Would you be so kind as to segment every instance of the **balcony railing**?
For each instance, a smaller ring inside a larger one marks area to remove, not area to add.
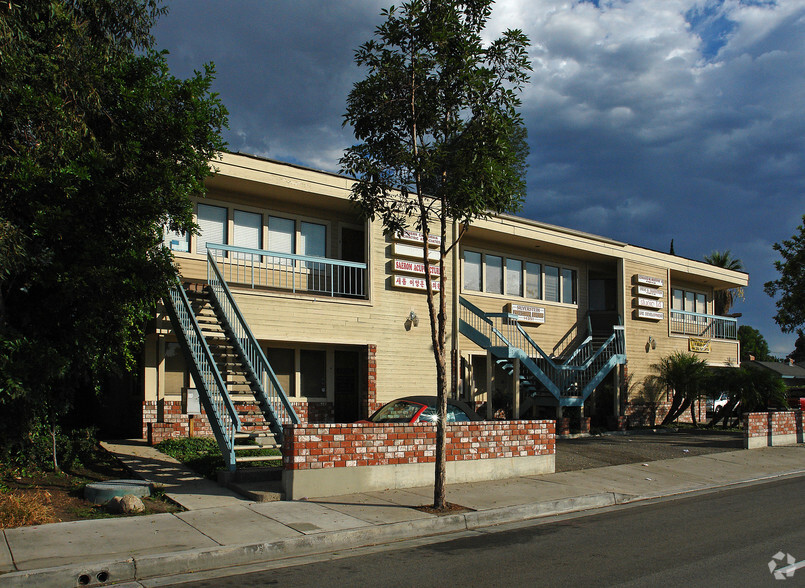
[[[737,319],[729,317],[703,314],[685,311],[670,310],[671,333],[705,338],[737,340]]]
[[[366,298],[366,264],[319,257],[283,253],[225,245],[207,243],[207,249],[215,260],[221,272],[223,279],[230,284],[258,288],[284,290],[296,293],[305,293],[333,297],[358,298]]]

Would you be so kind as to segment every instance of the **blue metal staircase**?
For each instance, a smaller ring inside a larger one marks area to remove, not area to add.
[[[458,331],[480,347],[491,353],[497,364],[509,374],[513,374],[513,359],[519,359],[522,367],[519,374],[521,390],[531,396],[534,404],[561,406],[583,406],[584,402],[615,366],[626,363],[624,332],[622,326],[614,326],[612,334],[598,346],[591,333],[563,359],[553,358],[543,351],[525,331],[519,323],[516,315],[507,313],[486,313],[460,296],[461,311]],[[528,405],[524,403],[521,408],[525,409]]]
[[[282,458],[276,457],[240,455],[236,452],[256,449],[254,445],[244,443],[245,438],[255,441],[262,447],[281,447],[284,424],[298,424],[300,421],[236,303],[213,258],[208,252],[208,284],[187,290],[178,281],[164,301],[179,343],[185,354],[193,380],[228,469],[235,470],[238,463]]]

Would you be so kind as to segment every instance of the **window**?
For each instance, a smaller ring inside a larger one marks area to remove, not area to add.
[[[560,301],[559,279],[559,268],[554,266],[545,266],[545,301],[558,302]]]
[[[526,262],[526,298],[539,299],[542,299],[541,282],[541,265],[536,263]]]
[[[164,238],[163,240],[166,247],[173,251],[188,252],[189,250],[189,233],[184,233],[184,234],[172,231],[165,227],[164,232]]]
[[[470,291],[481,291],[482,287],[481,279],[482,271],[482,267],[481,254],[476,252],[464,251],[464,289]]]
[[[562,277],[562,303],[577,304],[576,295],[577,290],[576,285],[576,271],[568,268],[563,268],[561,273]]]
[[[312,223],[302,221],[300,229],[300,255],[326,257],[326,229],[325,225]]]
[[[292,219],[270,216],[268,220],[268,250],[280,253],[295,253],[295,221]]]
[[[232,244],[239,247],[254,249],[260,249],[262,240],[262,215],[258,213],[247,212],[238,210],[234,210],[233,221],[233,235]]]
[[[198,253],[206,254],[207,250],[206,243],[215,244],[227,244],[227,209],[222,207],[203,204],[198,204],[197,217],[199,227],[198,244],[196,249]]]
[[[463,290],[502,295],[569,304],[578,304],[578,286],[577,271],[570,268],[546,265],[519,259],[465,250],[463,254]]]
[[[284,348],[267,348],[266,357],[274,372],[280,385],[288,396],[295,396],[295,353],[294,349]]]
[[[506,258],[506,294],[519,297],[523,296],[522,287],[522,261]]]
[[[706,294],[674,288],[672,291],[672,310],[691,312],[702,314],[707,314],[707,298]]]
[[[502,258],[498,256],[486,255],[486,291],[492,293],[499,294],[503,294],[503,281]]]

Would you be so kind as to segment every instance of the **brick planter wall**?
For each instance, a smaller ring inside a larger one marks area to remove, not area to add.
[[[357,423],[350,424],[306,425],[286,426],[283,450],[285,468],[283,482],[287,499],[343,494],[360,491],[409,487],[432,484],[436,431],[434,426],[423,424],[387,424]],[[448,481],[455,483],[554,472],[555,430],[553,421],[496,421],[455,424],[447,425],[447,451]]]
[[[147,440],[150,445],[155,445],[166,439],[191,436],[198,437],[209,437],[213,435],[209,422],[203,409],[200,415],[189,415],[182,413],[182,401],[173,401],[162,400],[158,401],[143,401],[143,438]]]
[[[745,413],[743,418],[744,434],[744,446],[748,449],[771,446],[794,445],[798,443],[803,443],[803,416],[802,411],[787,411],[763,413]]]

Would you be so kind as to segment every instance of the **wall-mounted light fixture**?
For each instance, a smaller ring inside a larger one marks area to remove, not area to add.
[[[656,348],[656,340],[651,336],[649,336],[645,348],[647,353],[651,350]]]
[[[418,317],[415,311],[412,308],[406,320],[406,326],[409,330],[411,326],[418,327],[419,321]]]

